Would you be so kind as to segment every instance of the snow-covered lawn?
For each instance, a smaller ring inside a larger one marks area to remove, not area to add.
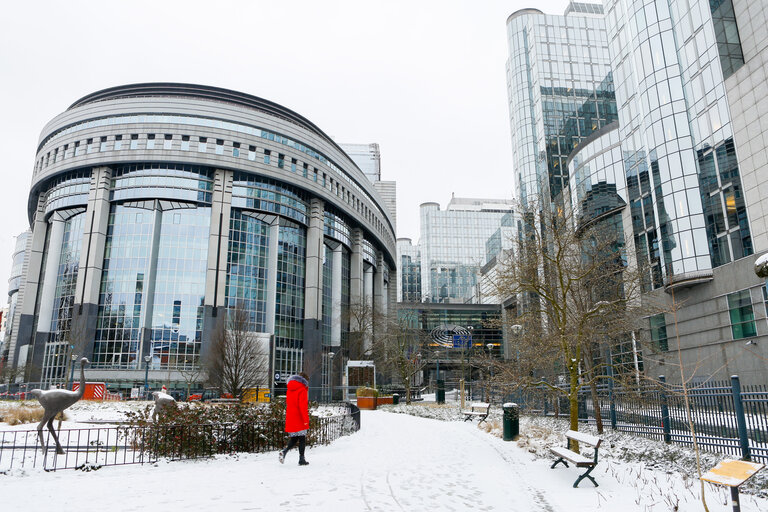
[[[505,442],[470,423],[444,421],[382,411],[362,411],[362,428],[360,432],[307,452],[309,467],[298,467],[298,453],[290,452],[284,465],[279,464],[276,453],[223,456],[208,460],[177,462],[161,462],[153,465],[106,467],[90,473],[68,470],[48,473],[38,470],[15,470],[0,479],[0,502],[3,510],[46,511],[52,504],[62,510],[152,511],[156,510],[215,511],[246,510],[378,511],[471,510],[538,511],[554,512],[703,510],[698,499],[698,479],[647,467],[646,463],[603,459],[593,473],[600,485],[597,489],[585,480],[577,490],[571,487],[580,470],[561,467],[550,469],[551,459],[531,453],[532,443]],[[708,488],[710,511],[731,511],[724,492]],[[742,495],[742,511],[768,510],[768,499]]]

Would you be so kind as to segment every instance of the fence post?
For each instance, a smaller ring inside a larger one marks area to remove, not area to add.
[[[732,389],[734,405],[734,412],[736,417],[742,455],[742,459],[748,461],[751,459],[745,415],[743,407],[739,377],[736,375],[732,375],[731,378]]]
[[[614,396],[614,385],[613,380],[611,377],[608,382],[609,390],[609,407],[611,428],[616,431],[617,425],[617,420],[615,403]]]
[[[664,442],[671,445],[671,429],[668,402],[668,398],[665,387],[665,376],[660,374],[659,380],[662,385],[660,393],[661,403],[662,424],[663,430]]]

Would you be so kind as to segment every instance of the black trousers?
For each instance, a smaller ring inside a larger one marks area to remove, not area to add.
[[[303,459],[305,455],[306,440],[306,436],[293,436],[295,437],[290,437],[289,441],[284,451],[286,453],[294,447],[298,442],[300,458]]]

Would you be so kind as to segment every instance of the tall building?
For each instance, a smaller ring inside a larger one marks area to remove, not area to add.
[[[560,25],[583,34],[571,45],[562,45],[563,32],[543,32],[537,28],[552,18],[530,9],[513,13],[507,24],[510,41],[510,68],[511,114],[516,169],[523,171],[518,192],[524,198],[532,186],[525,173],[543,159],[538,112],[536,99],[527,106],[516,104],[514,95],[537,96],[516,91],[521,88],[566,87],[583,72],[572,65],[570,78],[562,78],[553,66],[540,66],[534,49],[544,45],[559,52],[554,61],[593,52],[590,34],[596,34],[598,58],[607,44],[608,67],[600,57],[598,77],[607,70],[604,90],[615,89],[616,116],[608,117],[565,155],[567,186],[562,197],[574,209],[580,222],[610,222],[626,243],[627,256],[649,268],[645,289],[647,297],[678,306],[676,323],[683,362],[696,379],[725,378],[736,372],[747,382],[765,382],[768,366],[768,331],[765,284],[753,274],[755,253],[768,250],[762,201],[768,127],[759,113],[768,114],[766,91],[766,7],[760,2],[684,0],[658,1],[606,0],[602,7],[571,3]],[[646,369],[650,374],[673,373],[663,367],[677,358],[668,349],[678,347],[672,313],[648,318],[647,333],[656,351],[644,353]],[[530,34],[542,34],[541,40],[531,44]],[[588,17],[576,16],[578,10],[591,11]],[[591,14],[604,8],[604,17]],[[548,177],[557,176],[549,166]]]
[[[589,135],[616,120],[617,116],[608,51],[608,39],[602,16],[602,6],[571,2],[564,16],[546,15],[536,9],[523,9],[512,14],[506,22],[510,55],[507,64],[507,75],[515,181],[517,196],[523,203],[530,197],[550,200],[555,198],[568,183],[566,158]]]
[[[31,232],[18,306],[20,314],[11,339],[9,354],[12,364],[30,363],[37,373],[29,378],[53,384],[65,374],[69,341],[86,340],[81,353],[92,361],[87,377],[128,388],[144,381],[144,360],[149,364],[151,381],[179,383],[181,371],[199,366],[209,352],[213,334],[232,307],[246,310],[250,332],[274,340],[274,372],[280,382],[303,367],[311,372],[311,395],[329,385],[330,352],[343,356],[349,324],[342,310],[363,298],[386,311],[390,276],[395,277],[395,229],[385,201],[348,155],[311,121],[278,104],[240,92],[191,84],[156,83],[120,86],[96,92],[81,99],[46,125],[40,138],[28,204]]]
[[[410,238],[397,238],[398,269],[398,289],[397,302],[421,302],[421,262],[420,253],[418,245],[414,246]]]
[[[476,301],[479,268],[485,263],[487,240],[501,227],[503,217],[512,212],[511,201],[492,199],[473,199],[452,197],[445,210],[441,210],[439,204],[431,202],[423,203],[420,208],[420,238],[418,247],[421,266],[421,301],[426,302],[453,303],[471,303]]]
[[[28,252],[28,244],[31,243],[31,232],[27,230],[19,234],[15,240],[14,251],[12,257],[12,266],[10,276],[8,282],[8,300],[7,313],[5,313],[3,320],[5,327],[3,339],[4,343],[0,355],[0,361],[4,365],[8,363],[10,359],[9,355],[11,346],[10,341],[14,332],[18,327],[20,316],[18,305],[20,298],[20,292],[25,273],[26,256]]]

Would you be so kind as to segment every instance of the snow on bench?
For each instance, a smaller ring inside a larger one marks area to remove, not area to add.
[[[562,462],[567,467],[569,467],[566,461],[570,461],[577,467],[583,467],[588,468],[586,472],[579,476],[573,485],[574,489],[578,486],[582,479],[588,478],[597,488],[598,484],[590,474],[597,464],[598,460],[598,449],[602,441],[600,438],[584,433],[570,430],[565,433],[567,440],[566,447],[550,447],[550,451],[559,458],[552,464],[551,468],[554,469],[557,464]],[[578,453],[569,448],[571,440],[594,447],[593,460]]]
[[[470,409],[462,410],[462,412],[465,416],[464,421],[467,421],[476,417],[480,418],[478,425],[487,419],[490,409],[490,403],[477,402],[470,405]]]

